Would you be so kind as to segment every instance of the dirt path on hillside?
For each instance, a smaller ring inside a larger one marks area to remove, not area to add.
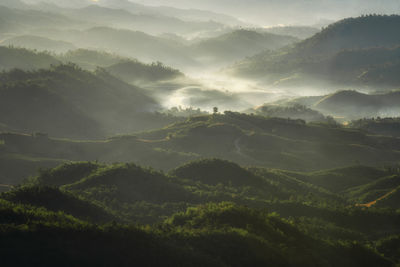
[[[381,197],[375,200],[368,203],[362,204],[356,204],[357,207],[365,207],[369,208],[376,204],[377,202],[386,198],[393,194],[398,189],[395,189],[387,193]]]

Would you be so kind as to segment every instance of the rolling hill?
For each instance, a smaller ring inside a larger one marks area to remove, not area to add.
[[[215,31],[224,27],[224,25],[213,21],[204,21],[188,20],[184,21],[178,18],[164,15],[163,13],[152,14],[135,11],[135,13],[131,13],[129,9],[120,7],[116,9],[92,4],[92,5],[77,9],[64,9],[56,8],[51,11],[60,13],[65,16],[77,20],[84,20],[97,25],[106,25],[115,28],[128,29],[145,32],[154,35],[161,34],[167,32],[179,34],[194,34],[198,32],[209,31]],[[103,23],[107,20],[107,24]]]
[[[285,169],[295,171],[310,171],[347,166],[356,163],[374,166],[397,164],[399,157],[398,151],[400,146],[397,138],[382,136],[375,136],[362,130],[344,127],[336,124],[320,123],[306,123],[301,120],[280,119],[228,112],[224,115],[207,115],[194,117],[170,125],[161,129],[95,141],[84,141],[62,140],[41,136],[10,134],[2,134],[0,140],[3,140],[2,151],[5,158],[12,157],[10,153],[32,157],[67,161],[98,160],[102,162],[132,162],[165,170],[170,170],[190,161],[206,157],[216,157],[245,165]],[[164,124],[168,121],[159,117]]]
[[[344,116],[348,118],[356,118],[380,116],[384,117],[390,115],[400,114],[400,110],[398,106],[400,99],[400,92],[394,92],[383,94],[365,94],[354,91],[342,91],[326,96],[315,104],[313,107],[322,112],[338,116]]]
[[[33,70],[43,68],[47,68],[52,65],[56,65],[60,63],[57,59],[50,55],[46,53],[40,52],[36,52],[22,48],[4,47],[0,45],[0,70],[4,71],[14,69],[16,68],[24,70]]]
[[[150,64],[145,64],[138,61],[130,60],[125,60],[107,67],[106,70],[113,75],[128,83],[143,82],[148,82],[153,83],[161,81],[171,80],[184,77],[184,74],[177,70],[166,66],[159,62]]]
[[[400,94],[397,90],[386,92],[364,93],[353,90],[345,90],[322,96],[293,98],[279,101],[274,103],[282,108],[286,106],[292,106],[301,105],[320,112],[325,115],[334,116],[343,120],[356,120],[350,125],[355,128],[361,128],[369,131],[369,128],[372,133],[383,134],[396,135],[396,119],[390,118],[399,116],[400,112],[398,105]],[[376,120],[368,120],[374,118],[378,119]]]
[[[70,50],[73,50],[77,48],[73,44],[61,41],[52,40],[48,38],[26,35],[22,35],[24,36],[19,36],[7,39],[0,42],[0,45],[6,46],[20,47],[40,51],[48,51],[60,53],[64,53]]]
[[[1,121],[10,127],[23,132],[45,132],[51,135],[61,137],[79,137],[83,138],[98,137],[106,135],[147,129],[152,128],[159,123],[167,123],[162,116],[152,113],[159,108],[158,103],[146,94],[139,88],[126,84],[103,70],[99,70],[93,73],[81,69],[74,65],[57,65],[49,69],[44,69],[33,72],[28,72],[17,70],[4,73],[0,76],[1,86],[1,115]]]
[[[224,64],[222,63],[231,63],[237,60],[242,59],[248,56],[251,56],[265,50],[273,50],[295,42],[297,39],[293,37],[273,34],[271,33],[262,33],[255,31],[242,29],[230,32],[214,38],[210,38],[199,42],[191,46],[191,50],[195,57],[204,62]]]
[[[398,51],[396,47],[400,45],[400,40],[396,32],[400,24],[400,16],[395,15],[387,16],[370,15],[361,17],[345,19],[330,25],[315,35],[292,46],[273,53],[269,52],[264,52],[238,63],[231,68],[230,72],[234,74],[249,77],[262,78],[271,83],[286,85],[303,84],[319,81],[331,82],[335,84],[352,84],[356,83],[364,85],[387,85],[394,86],[395,76],[389,71],[384,78],[388,78],[387,84],[372,74],[377,73],[385,66],[395,68],[398,61]],[[366,74],[365,80],[361,77]]]

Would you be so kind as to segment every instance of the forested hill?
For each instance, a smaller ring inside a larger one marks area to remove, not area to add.
[[[55,66],[51,68],[30,72],[18,70],[2,73],[0,79],[1,122],[17,130],[24,132],[45,132],[51,135],[62,137],[79,137],[83,138],[98,137],[113,133],[129,132],[159,125],[163,125],[162,119],[157,120],[157,116],[153,116],[155,120],[148,120],[153,112],[159,108],[158,103],[138,88],[123,82],[106,72],[101,70],[94,72],[85,71],[72,64]]]
[[[345,19],[332,24],[327,27],[312,37],[298,44],[294,50],[306,56],[311,55],[327,55],[335,53],[341,50],[344,50],[377,47],[389,47],[398,46],[400,43],[400,37],[398,33],[398,30],[400,26],[400,16],[396,15],[388,16],[369,15],[361,17]]]
[[[330,25],[310,38],[276,52],[264,52],[238,63],[229,70],[230,73],[247,77],[263,78],[271,83],[287,85],[311,84],[316,81],[323,81],[341,85],[346,84],[352,84],[390,86],[394,87],[399,85],[396,75],[399,59],[397,46],[400,46],[400,38],[397,31],[400,26],[400,15],[384,16],[370,15],[361,17],[345,19]]]

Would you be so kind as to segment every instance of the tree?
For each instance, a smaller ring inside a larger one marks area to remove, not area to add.
[[[214,107],[213,109],[213,113],[216,114],[218,113],[218,107]]]

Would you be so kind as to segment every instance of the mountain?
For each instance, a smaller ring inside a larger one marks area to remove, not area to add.
[[[243,23],[235,17],[220,13],[213,12],[206,9],[202,10],[196,9],[184,9],[168,6],[167,5],[163,6],[146,5],[140,4],[125,0],[117,0],[119,1],[111,0],[102,0],[97,2],[103,6],[114,8],[124,9],[129,11],[135,14],[139,13],[145,14],[160,15],[178,18],[185,21],[214,21],[225,24],[233,26],[242,25]]]
[[[120,7],[116,9],[95,5],[91,5],[86,7],[78,9],[64,9],[56,8],[51,11],[60,13],[65,16],[77,20],[83,20],[100,25],[106,25],[110,27],[127,29],[146,32],[147,33],[155,35],[167,32],[179,34],[193,34],[204,31],[215,31],[225,26],[221,24],[211,21],[184,21],[177,18],[164,15],[160,12],[155,14],[142,13],[135,11],[136,14],[132,13],[128,9]],[[107,24],[103,23],[107,20]]]
[[[288,36],[283,36],[270,33],[261,33],[250,30],[241,29],[230,32],[214,38],[210,38],[199,42],[191,46],[192,52],[198,59],[206,62],[219,63],[229,63],[246,57],[247,56],[251,56],[265,50],[271,50],[279,48],[295,42],[298,39]]]
[[[43,11],[31,9],[18,9],[10,8],[0,5],[0,16],[2,21],[13,27],[11,29],[7,28],[5,29],[7,33],[20,33],[22,34],[38,28],[47,28],[51,27],[61,29],[67,29],[75,27],[81,27],[86,25],[81,21],[76,21],[61,15]]]
[[[48,51],[62,53],[75,49],[75,46],[73,44],[61,41],[52,40],[48,38],[40,37],[36,36],[22,35],[24,36],[19,36],[7,39],[0,42],[0,45],[5,46],[9,46],[26,48],[35,50],[40,51]]]
[[[357,84],[374,86],[386,83],[383,79],[379,79],[375,73],[380,73],[386,68],[393,68],[392,72],[388,71],[384,78],[388,77],[388,84],[392,86],[396,78],[391,73],[395,71],[398,60],[398,51],[396,47],[400,45],[400,40],[396,34],[397,29],[400,24],[400,16],[395,15],[387,16],[370,15],[356,18],[349,18],[330,25],[310,38],[277,52],[264,52],[237,64],[231,68],[231,73],[238,75],[249,77],[262,78],[269,83],[274,83],[278,85],[311,84],[316,81],[330,82],[334,84]],[[367,76],[363,80],[363,75]]]
[[[178,66],[198,66],[198,62],[197,64],[186,51],[186,49],[180,44],[170,40],[146,34],[142,32],[110,28],[108,27],[97,27],[82,31],[78,31],[60,32],[57,38],[64,41],[73,43],[75,45],[81,48],[94,48],[100,50],[117,54],[121,56],[136,58],[145,62],[153,62],[160,61],[164,63],[175,67]]]

